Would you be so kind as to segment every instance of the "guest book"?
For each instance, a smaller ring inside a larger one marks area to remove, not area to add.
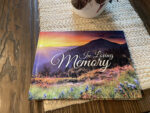
[[[142,97],[139,82],[137,77],[126,41],[125,36],[123,31],[67,31],[63,32],[41,32],[39,36],[35,59],[33,69],[29,94],[29,99],[137,99]]]

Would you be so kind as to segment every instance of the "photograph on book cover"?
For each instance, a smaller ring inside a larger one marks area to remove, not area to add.
[[[42,32],[40,33],[37,47],[33,69],[30,87],[29,94],[29,99],[138,99],[142,97],[139,83],[128,48],[126,41],[125,36],[123,31],[67,31],[65,32]]]

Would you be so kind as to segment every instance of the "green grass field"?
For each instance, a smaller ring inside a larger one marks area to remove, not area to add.
[[[29,95],[29,99],[61,99],[65,98],[76,99],[80,98],[85,99],[91,98],[96,99],[106,99],[104,98],[110,99],[115,98],[122,99],[126,99],[133,98],[131,99],[141,98],[141,94],[138,80],[137,79],[135,72],[132,70],[128,70],[128,71],[121,73],[121,74],[117,81],[115,80],[109,81],[102,85],[96,86],[92,85],[87,83],[89,82],[71,84],[67,83],[56,85],[51,86],[47,88],[43,88],[38,86],[35,84],[31,85]]]

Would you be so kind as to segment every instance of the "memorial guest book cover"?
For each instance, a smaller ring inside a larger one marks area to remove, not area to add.
[[[141,94],[139,83],[131,58],[126,41],[125,36],[123,31],[68,31],[64,32],[42,32],[40,33],[37,47],[33,70],[30,88],[29,95],[29,99],[137,99],[142,97]]]

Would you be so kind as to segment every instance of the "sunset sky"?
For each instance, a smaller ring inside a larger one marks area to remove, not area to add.
[[[39,48],[44,47],[56,47],[73,46],[80,46],[85,44],[93,40],[95,40],[101,38],[120,44],[124,44],[125,43],[125,39],[123,34],[124,33],[120,31],[116,32],[106,32],[100,31],[102,32],[98,31],[100,32],[97,31],[93,32],[89,31],[87,32],[83,32],[79,31],[78,33],[74,32],[40,32],[38,43],[38,46]]]

